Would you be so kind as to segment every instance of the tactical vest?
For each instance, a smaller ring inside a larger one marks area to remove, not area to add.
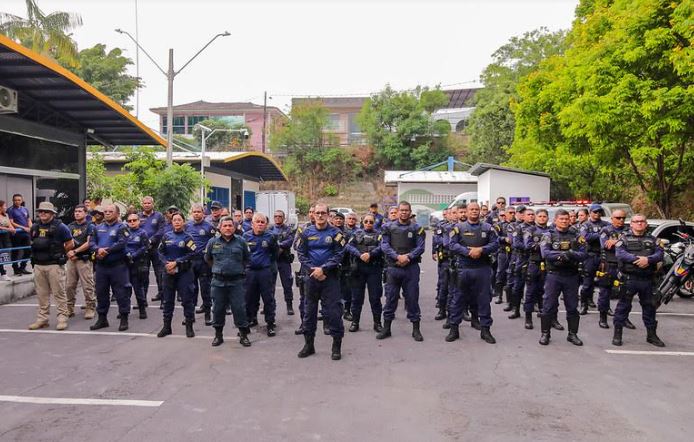
[[[82,224],[78,224],[75,222],[69,224],[68,228],[75,243],[75,248],[82,246],[87,241],[88,237],[88,231],[90,223],[86,222]],[[81,259],[87,259],[91,253],[89,249],[86,250],[78,253],[77,252],[76,256]]]
[[[369,232],[363,231],[355,234],[355,246],[357,250],[361,253],[369,253],[373,250],[377,248],[379,244],[378,236],[379,238],[379,233],[375,231]]]
[[[553,251],[567,252],[571,250],[578,251],[578,236],[577,232],[570,230],[566,232],[560,232],[553,230],[550,233],[550,246]],[[579,264],[575,261],[567,260],[560,262],[546,260],[546,268],[550,271],[570,271],[577,272]]]
[[[415,248],[417,243],[416,232],[412,229],[410,224],[406,229],[398,228],[394,226],[390,228],[390,245],[395,250],[398,255],[403,255],[409,253]]]
[[[645,256],[649,256],[655,253],[657,245],[656,239],[650,235],[636,236],[630,232],[623,235],[624,247],[630,253],[638,257]],[[642,269],[630,262],[619,261],[619,267],[622,272],[628,274],[637,274],[646,276],[654,274],[656,270],[656,264],[651,264],[647,267]]]
[[[474,229],[468,224],[462,224],[459,230],[460,243],[467,247],[483,247],[489,243],[490,233],[490,229],[483,227],[486,225],[482,224],[479,229]]]
[[[596,240],[591,240],[587,242],[588,249],[588,253],[593,254],[600,254],[601,249],[600,244],[599,238]],[[591,222],[587,230],[592,233],[596,233],[603,229],[602,227]]]
[[[530,261],[535,262],[541,262],[542,260],[540,247],[540,243],[542,239],[542,236],[547,232],[542,230],[542,228],[533,225],[531,235],[532,246],[530,250],[529,257]]]
[[[616,257],[616,247],[614,246],[608,250],[601,248],[601,261],[611,264],[615,265],[619,262]],[[609,231],[608,239],[614,240],[618,239],[622,232],[615,229],[611,227]]]
[[[50,224],[46,225],[37,223],[33,225],[31,229],[32,247],[32,263],[40,265],[52,265],[56,264],[61,265],[65,264],[67,260],[63,243],[57,238],[56,234],[61,221],[55,217]]]

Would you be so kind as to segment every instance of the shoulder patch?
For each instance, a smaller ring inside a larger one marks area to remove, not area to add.
[[[195,241],[189,240],[186,244],[187,247],[194,251],[196,250],[196,246],[194,242]]]
[[[424,227],[420,227],[420,228],[417,233],[418,235],[422,235],[424,232]]]
[[[579,235],[578,239],[578,243],[581,244],[585,244],[586,242],[586,241],[583,235]]]
[[[339,242],[344,238],[343,234],[340,232],[338,232],[335,236],[335,240]]]

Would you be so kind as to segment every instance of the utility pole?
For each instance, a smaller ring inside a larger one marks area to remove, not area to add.
[[[172,131],[173,125],[173,83],[175,74],[173,64],[173,49],[169,49],[169,59],[167,77],[168,83],[167,106],[167,146],[166,157],[167,167],[172,166],[173,148],[173,135]]]
[[[138,8],[138,0],[135,0],[135,40],[139,42],[139,31]],[[140,89],[139,84],[136,90],[136,118],[140,119],[139,118],[140,102]],[[139,58],[139,54],[140,50],[139,46],[136,46],[136,75],[138,82],[140,81]]]
[[[265,153],[266,149],[266,133],[267,111],[267,91],[265,91],[264,94],[263,116],[262,137],[262,153]]]

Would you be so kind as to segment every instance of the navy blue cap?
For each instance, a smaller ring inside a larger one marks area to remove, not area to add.
[[[594,203],[590,205],[589,211],[592,212],[599,212],[603,214],[604,214],[604,210],[601,205],[597,203]]]

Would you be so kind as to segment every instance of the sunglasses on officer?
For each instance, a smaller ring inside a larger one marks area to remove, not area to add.
[[[363,224],[374,224],[374,221],[370,220],[365,220],[364,219]]]
[[[139,221],[139,218],[131,218],[127,219],[127,222],[130,223]]]

